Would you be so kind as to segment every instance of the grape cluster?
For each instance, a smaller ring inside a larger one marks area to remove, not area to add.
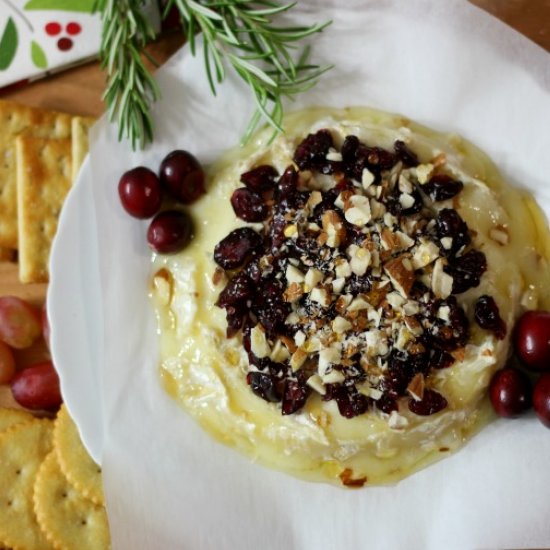
[[[119,180],[118,191],[121,204],[128,214],[139,219],[146,219],[154,217],[150,224],[147,235],[148,244],[156,252],[162,254],[174,253],[183,249],[191,239],[192,225],[189,217],[184,211],[171,207],[160,212],[165,197],[182,205],[190,205],[205,193],[205,174],[200,164],[194,156],[187,151],[175,150],[168,154],[161,163],[158,175],[148,168],[140,166],[125,172]]]
[[[490,385],[489,394],[495,412],[502,417],[513,418],[518,416],[533,406],[535,413],[543,424],[550,429],[550,312],[544,311],[528,311],[519,320],[515,328],[514,341],[515,354],[521,365],[531,373],[540,374],[533,387],[531,377],[525,372],[510,365],[494,374]]]

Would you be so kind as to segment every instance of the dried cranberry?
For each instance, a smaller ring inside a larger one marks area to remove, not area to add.
[[[447,400],[439,393],[433,390],[425,389],[422,400],[418,401],[410,398],[408,405],[409,409],[415,414],[422,416],[428,416],[436,413],[447,407]]]
[[[450,296],[447,300],[438,300],[434,302],[434,309],[437,310],[442,306],[448,306],[450,310],[449,317],[449,323],[447,324],[442,320],[438,318],[432,319],[434,324],[430,331],[430,336],[436,348],[448,351],[452,351],[463,346],[467,343],[469,336],[469,321],[464,311],[458,304],[454,296]]]
[[[369,147],[362,143],[354,136],[349,136],[344,142],[342,149],[343,163],[346,174],[361,182],[363,170],[367,169],[377,176],[384,170],[388,170],[392,168],[396,161],[395,155],[391,152],[378,147]]]
[[[343,143],[341,150],[343,161],[343,165],[345,173],[350,177],[355,177],[356,160],[356,156],[358,148],[360,144],[359,139],[355,136],[351,135],[346,137]],[[360,180],[360,176],[358,179]]]
[[[396,159],[393,153],[384,149],[377,147],[360,147],[358,151],[359,155],[366,155],[366,161],[369,169],[379,172],[383,170],[389,170],[394,166]]]
[[[452,366],[455,361],[454,357],[449,353],[445,351],[436,349],[432,351],[429,363],[430,368],[439,369],[443,369]]]
[[[285,383],[282,401],[282,414],[285,415],[293,414],[303,407],[310,393],[309,387],[298,381],[287,379]]]
[[[254,287],[251,280],[246,273],[243,271],[234,276],[227,284],[220,294],[216,303],[218,307],[226,309],[230,306],[244,306],[246,302],[252,298],[254,294]]]
[[[255,192],[262,192],[274,188],[276,181],[275,181],[278,176],[278,173],[274,167],[270,165],[261,165],[241,175],[240,180],[246,187]]]
[[[218,243],[214,250],[214,259],[219,266],[227,270],[235,269],[241,266],[253,251],[257,250],[262,244],[262,238],[257,232],[248,227],[242,227],[234,230]]]
[[[410,194],[413,198],[414,202],[412,206],[404,208],[400,201],[401,192],[396,188],[388,197],[386,201],[386,206],[389,212],[395,216],[410,216],[421,211],[424,205],[421,194],[417,190],[413,190]]]
[[[500,315],[498,306],[493,298],[487,295],[482,295],[477,301],[475,305],[474,316],[476,321],[481,328],[488,330],[494,333],[498,340],[502,340],[506,335],[506,324]]]
[[[330,148],[334,146],[332,136],[329,130],[323,129],[314,134],[310,134],[297,146],[294,156],[294,160],[301,170],[317,170],[325,174],[331,174],[337,169],[340,163],[336,163],[328,160],[326,158]]]
[[[467,246],[471,241],[468,226],[455,210],[446,208],[440,211],[436,220],[436,232],[439,239],[446,237],[452,237],[452,245],[448,251],[442,247],[442,252],[450,254],[454,254],[460,250],[463,246]]]
[[[430,199],[436,202],[447,200],[452,198],[461,192],[463,188],[463,184],[460,180],[455,180],[449,176],[444,174],[437,175],[434,175],[422,188],[425,193],[430,197]]]
[[[264,221],[268,215],[268,208],[265,202],[261,196],[251,191],[246,186],[235,190],[231,197],[231,203],[236,215],[243,220],[252,223]]]
[[[403,141],[397,140],[394,144],[394,150],[398,160],[402,162],[405,167],[414,167],[418,166],[419,162],[417,155],[412,151],[408,147]]]
[[[261,270],[259,258],[253,258],[246,265],[243,270],[248,276],[252,282],[256,284],[260,282],[262,275],[262,270]]]
[[[346,418],[352,418],[365,413],[369,407],[369,399],[364,395],[358,392],[354,385],[347,387],[340,384],[332,384],[327,386],[327,392],[323,399],[326,401],[334,399],[336,401],[340,414]]]
[[[427,363],[426,359],[423,355],[415,356],[393,349],[388,360],[388,366],[387,373],[383,381],[383,386],[387,391],[388,395],[393,398],[399,397],[405,394],[408,385],[417,372],[424,372],[427,368]]]
[[[284,289],[281,282],[276,279],[272,279],[263,281],[256,294],[256,298],[253,302],[251,308],[266,331],[269,336],[275,336],[283,330],[285,321],[290,312],[290,305],[284,301],[283,295]]]
[[[269,230],[270,248],[274,254],[284,243],[286,238],[284,233],[287,223],[283,213],[276,213],[273,217],[271,221],[271,225]]]
[[[459,294],[464,292],[471,288],[477,287],[480,283],[480,279],[487,268],[486,258],[483,252],[476,250],[472,250],[459,257],[451,258],[448,265],[443,269],[453,277],[453,286],[452,290],[453,294]]]
[[[239,307],[228,306],[226,309],[226,315],[227,325],[226,334],[227,338],[231,338],[237,334],[241,329],[243,325],[246,320],[248,313],[247,309]]]
[[[376,407],[381,411],[385,413],[389,414],[393,411],[397,411],[398,407],[397,400],[386,393],[384,393],[379,399],[375,401]]]
[[[283,199],[291,197],[295,193],[297,189],[298,183],[298,173],[293,166],[289,166],[278,180],[276,190],[275,197],[277,201],[281,201]]]
[[[247,382],[250,386],[254,394],[269,402],[280,402],[281,397],[277,389],[276,380],[272,375],[256,371],[247,373]]]

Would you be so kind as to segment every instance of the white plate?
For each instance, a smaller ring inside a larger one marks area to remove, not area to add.
[[[121,548],[335,548],[339,547],[428,548],[543,546],[547,531],[534,510],[547,510],[547,487],[550,476],[543,460],[550,450],[548,434],[530,418],[508,424],[497,422],[456,455],[406,480],[396,488],[352,493],[301,482],[250,464],[248,460],[211,441],[161,390],[157,373],[157,346],[154,317],[147,297],[150,262],[145,240],[146,224],[127,217],[117,201],[116,183],[124,170],[142,163],[155,169],[168,150],[187,147],[207,162],[238,141],[252,105],[244,87],[230,79],[214,100],[203,75],[203,62],[183,52],[158,73],[164,100],[155,106],[156,144],[141,153],[131,153],[127,144],[118,144],[115,129],[100,121],[92,137],[92,155],[66,205],[52,259],[52,282],[49,295],[54,358],[61,375],[65,398],[94,457],[103,462],[112,536]],[[296,107],[318,104],[337,106],[363,104],[403,114],[435,128],[456,131],[489,152],[508,178],[532,188],[540,202],[549,207],[550,139],[550,62],[549,55],[460,0],[385,0],[350,0],[344,4],[330,0],[297,3],[303,22],[333,17],[336,24],[315,42],[314,54],[338,65],[319,86],[298,100]],[[516,471],[525,462],[521,449],[539,449],[529,459],[529,468]],[[471,510],[464,521],[464,502],[476,503],[481,513]],[[399,518],[398,528],[388,530],[387,518]],[[254,525],[243,532],[242,518],[252,518]]]
[[[85,444],[94,460],[100,463],[103,440],[99,358],[102,347],[102,316],[100,312],[99,271],[95,210],[93,206],[92,182],[88,157],[68,197],[59,222],[58,233],[53,245],[51,257],[51,282],[48,289],[47,305],[51,328],[51,351],[61,377],[61,387],[66,405],[80,429]]]

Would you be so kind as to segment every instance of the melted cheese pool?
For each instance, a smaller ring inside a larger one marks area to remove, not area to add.
[[[508,186],[492,163],[479,149],[457,136],[438,133],[398,116],[364,108],[302,110],[286,118],[286,134],[266,146],[270,133],[264,132],[250,146],[231,153],[211,168],[207,194],[192,207],[191,214],[195,222],[195,234],[190,246],[178,255],[154,257],[154,299],[161,342],[160,378],[167,392],[216,439],[263,464],[306,479],[353,486],[392,483],[458,449],[493,417],[485,393],[493,372],[503,366],[509,354],[509,337],[500,341],[471,322],[472,335],[462,360],[435,374],[434,387],[448,399],[447,409],[430,416],[416,416],[403,405],[397,414],[388,415],[375,410],[349,420],[341,416],[334,401],[323,402],[317,394],[296,414],[282,417],[279,404],[269,403],[255,396],[245,382],[248,361],[239,338],[226,339],[225,311],[214,305],[223,285],[214,285],[212,277],[217,265],[213,261],[214,246],[232,230],[245,223],[235,217],[228,198],[239,185],[240,174],[259,164],[272,164],[281,174],[291,162],[296,145],[308,134],[329,127],[334,136],[356,135],[363,142],[391,149],[396,138],[402,140],[425,162],[445,153],[448,170],[465,184],[456,209],[474,233],[473,244],[486,255],[488,266],[479,286],[457,296],[471,321],[473,316],[472,305],[484,293],[494,297],[509,328],[524,309],[550,308],[550,297],[544,290],[550,288],[549,236],[544,217],[528,193]],[[510,240],[504,245],[494,238],[494,229],[505,228]]]

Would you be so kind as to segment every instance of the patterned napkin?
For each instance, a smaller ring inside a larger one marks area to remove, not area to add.
[[[96,56],[99,50],[101,35],[101,23],[99,15],[92,12],[96,0],[0,0],[0,88],[16,83],[33,79],[86,61]],[[158,30],[160,19],[157,3],[153,0],[146,0],[144,4],[144,8]]]

